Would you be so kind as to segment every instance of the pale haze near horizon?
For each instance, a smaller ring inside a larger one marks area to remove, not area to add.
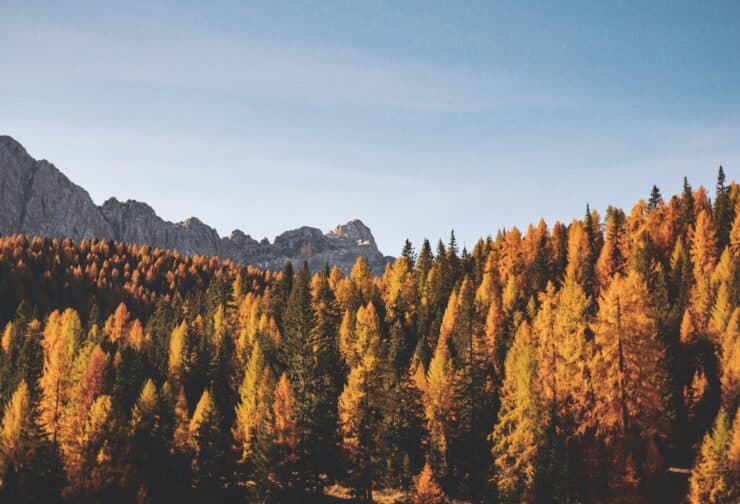
[[[391,3],[215,2],[205,9],[182,2],[110,3],[97,2],[33,3],[10,1],[0,5],[0,132],[21,142],[33,157],[48,159],[100,203],[111,196],[148,202],[165,219],[179,221],[194,215],[226,236],[236,227],[258,239],[306,224],[326,230],[357,217],[370,226],[383,253],[397,254],[407,236],[418,246],[424,237],[445,240],[453,227],[460,243],[471,248],[478,237],[545,218],[550,223],[582,216],[587,202],[602,213],[609,203],[628,208],[657,184],[666,196],[679,191],[684,174],[695,188],[704,184],[711,195],[719,164],[735,179],[740,159],[740,7],[739,3],[627,2],[597,6],[592,3],[466,3],[455,6],[432,3]]]

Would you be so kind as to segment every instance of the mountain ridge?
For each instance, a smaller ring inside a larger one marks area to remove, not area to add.
[[[297,265],[305,260],[314,272],[326,263],[337,266],[345,272],[349,271],[359,255],[365,256],[371,269],[380,274],[389,259],[380,252],[370,229],[359,219],[352,220],[325,233],[316,227],[304,226],[281,233],[271,243],[266,237],[259,241],[239,229],[233,230],[229,236],[222,236],[212,227],[193,216],[178,222],[168,221],[160,217],[148,203],[130,199],[123,201],[111,196],[101,205],[96,204],[85,189],[71,181],[64,173],[46,159],[36,160],[26,150],[21,143],[7,135],[0,135],[0,234],[21,234],[73,239],[94,238],[109,239],[175,250],[185,254],[211,255],[243,264],[272,269],[282,268],[287,260]]]

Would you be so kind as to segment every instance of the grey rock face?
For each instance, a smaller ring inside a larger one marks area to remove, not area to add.
[[[239,230],[234,230],[229,237],[220,237],[215,229],[192,217],[179,223],[164,221],[148,204],[131,200],[122,202],[112,197],[99,207],[92,200],[86,190],[73,183],[52,164],[44,160],[38,161],[32,158],[20,144],[9,136],[0,136],[0,234],[21,234],[78,239],[96,237],[177,250],[185,254],[212,255],[264,268],[279,269],[289,260],[299,267],[305,260],[313,272],[321,268],[326,264],[335,265],[347,273],[359,256],[365,256],[373,272],[381,273],[389,257],[384,257],[378,249],[370,229],[359,220],[353,220],[324,234],[319,229],[306,226],[282,233],[271,244],[266,238],[259,242]]]
[[[111,227],[85,190],[74,184],[50,163],[44,160],[38,161],[30,157],[22,146],[9,137],[0,136],[0,203],[2,210],[0,217],[0,230],[3,234],[18,233],[81,238],[99,237],[109,239],[114,236]]]
[[[147,204],[131,200],[120,202],[115,198],[111,198],[102,205],[101,210],[106,219],[113,228],[116,239],[129,243],[146,244],[156,247],[174,249],[186,254],[222,255],[224,251],[221,246],[221,239],[215,230],[196,219],[192,218],[177,224],[166,221],[157,216],[154,210]]]

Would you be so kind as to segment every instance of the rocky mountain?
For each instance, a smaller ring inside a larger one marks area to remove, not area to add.
[[[0,234],[21,234],[77,239],[98,237],[177,250],[185,254],[213,255],[264,268],[281,268],[287,260],[297,265],[306,260],[313,271],[328,263],[339,267],[346,272],[350,269],[358,256],[365,256],[374,272],[381,273],[388,259],[378,249],[370,229],[359,220],[353,220],[324,234],[320,229],[306,226],[282,233],[271,243],[266,238],[258,241],[239,230],[234,230],[229,237],[220,237],[216,230],[194,217],[175,223],[163,220],[148,204],[131,200],[121,202],[113,197],[98,207],[92,200],[87,191],[72,182],[52,164],[45,160],[34,160],[20,144],[9,136],[0,136]]]

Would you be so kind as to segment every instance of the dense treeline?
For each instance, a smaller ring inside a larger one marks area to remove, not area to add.
[[[683,193],[664,201],[657,187],[628,213],[610,206],[603,217],[588,208],[583,220],[502,231],[460,253],[454,237],[434,250],[426,240],[417,253],[409,242],[381,277],[374,277],[361,257],[348,276],[329,268],[311,275],[305,267],[268,273],[222,261],[112,242],[30,239],[20,236],[0,238],[0,320],[4,326],[0,348],[0,500],[139,501],[323,500],[339,486],[368,501],[378,488],[403,488],[411,502],[432,503],[454,498],[475,502],[566,502],[680,500],[686,494],[692,503],[740,501],[740,189],[721,170],[712,200],[703,188],[693,191],[685,180]]]

